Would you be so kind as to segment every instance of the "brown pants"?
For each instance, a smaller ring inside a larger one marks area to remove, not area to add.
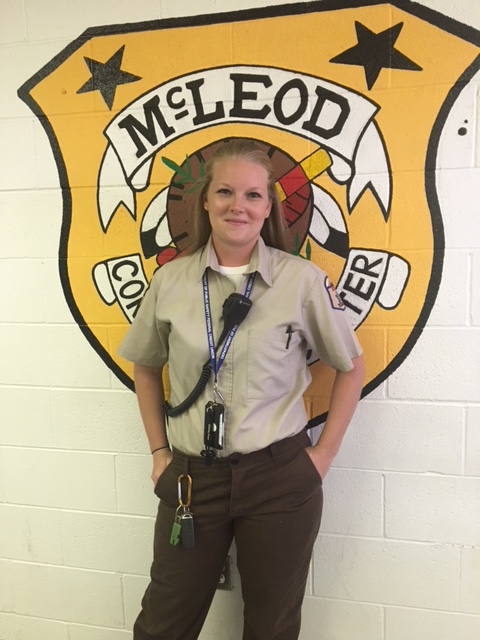
[[[206,466],[203,458],[194,458],[175,452],[172,461],[154,488],[160,500],[155,528],[154,553],[150,582],[142,602],[142,610],[134,626],[134,640],[195,640],[199,635],[210,606],[232,539],[236,540],[238,568],[241,577],[245,619],[243,640],[297,640],[300,631],[301,609],[313,546],[319,530],[322,507],[321,479],[305,450],[310,441],[305,431],[298,435],[278,442],[261,451],[214,460],[212,466]],[[178,501],[177,480],[181,473],[189,473],[193,480],[191,509],[194,519],[196,544],[194,549],[184,549],[181,544],[174,547],[169,541]],[[231,631],[226,629],[224,637],[231,637]]]

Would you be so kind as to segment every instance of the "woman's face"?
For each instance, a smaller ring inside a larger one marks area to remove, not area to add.
[[[269,216],[272,204],[268,192],[268,174],[265,168],[252,162],[231,159],[222,161],[215,166],[212,179],[206,195],[205,208],[208,213],[212,230],[212,238],[217,254],[234,251],[237,253],[242,252],[249,258],[257,242],[266,218]]]

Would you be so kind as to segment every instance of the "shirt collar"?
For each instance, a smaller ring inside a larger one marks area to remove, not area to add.
[[[257,272],[268,286],[272,286],[272,269],[270,252],[263,239],[259,237],[258,241],[252,253],[251,258],[245,273]],[[215,271],[220,272],[217,255],[214,249],[211,236],[205,246],[199,252],[199,270],[198,281],[202,278],[204,271],[208,267]]]

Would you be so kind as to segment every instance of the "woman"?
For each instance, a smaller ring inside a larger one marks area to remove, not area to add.
[[[134,630],[134,640],[192,640],[198,637],[206,616],[231,542],[235,538],[244,604],[244,640],[292,640],[299,637],[301,608],[312,550],[319,529],[322,505],[322,482],[336,454],[360,396],[364,374],[360,348],[343,309],[331,302],[326,275],[312,263],[285,252],[285,224],[268,156],[250,141],[234,140],[222,145],[206,165],[204,182],[196,203],[196,238],[190,254],[158,269],[136,318],[121,347],[120,355],[134,362],[134,378],[140,410],[153,458],[152,480],[160,500],[156,523],[151,577]],[[310,381],[306,358],[307,348],[336,372],[327,421],[318,442],[312,447],[305,429],[307,419],[302,396]],[[168,420],[168,438],[163,411],[162,368],[168,360],[172,406],[180,404],[195,386],[210,352],[212,371],[205,390],[187,411]],[[211,347],[222,333],[222,304],[235,291],[251,309],[229,342],[228,351]],[[225,407],[223,444],[217,440],[222,419],[205,419],[212,401]],[[178,510],[178,497],[187,505],[188,475],[191,479],[191,504]],[[206,424],[214,440],[205,439]],[[194,522],[194,548],[191,531]]]

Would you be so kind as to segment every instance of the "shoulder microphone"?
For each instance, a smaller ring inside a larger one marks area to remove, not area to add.
[[[217,350],[228,334],[234,327],[241,324],[248,314],[252,306],[252,301],[244,295],[237,293],[233,293],[223,302],[223,314],[222,314],[224,325],[221,336],[216,345],[216,350]]]

